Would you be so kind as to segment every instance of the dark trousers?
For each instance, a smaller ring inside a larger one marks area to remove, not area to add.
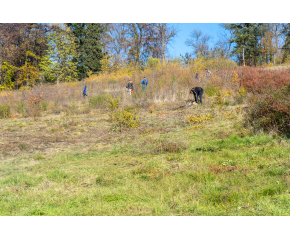
[[[197,93],[197,99],[195,100],[198,100],[198,96],[200,99],[200,103],[202,103],[202,96],[204,92],[203,88],[201,91]],[[196,102],[197,102],[198,101],[196,101]]]

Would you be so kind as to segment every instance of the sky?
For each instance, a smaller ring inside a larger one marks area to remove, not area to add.
[[[204,33],[211,35],[213,38],[210,43],[210,46],[213,46],[216,41],[217,43],[218,37],[218,33],[221,28],[218,23],[174,23],[175,27],[177,24],[179,31],[177,35],[174,39],[173,41],[168,48],[170,58],[179,57],[181,53],[181,55],[183,55],[187,52],[191,53],[193,50],[192,48],[187,46],[185,42],[189,36],[191,31],[195,29],[200,30]]]

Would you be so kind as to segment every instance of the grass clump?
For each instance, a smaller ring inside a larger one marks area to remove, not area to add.
[[[202,123],[204,122],[212,119],[212,115],[211,114],[205,115],[197,114],[199,115],[187,115],[184,117],[188,120],[187,121],[190,125],[195,124]]]
[[[10,104],[0,104],[0,118],[10,118],[11,116],[11,109],[9,105]]]
[[[19,146],[19,147],[21,150],[25,150],[26,149],[26,145],[24,143],[20,143]]]
[[[21,114],[23,117],[28,117],[28,111],[27,106],[23,103],[25,102],[19,102],[17,105],[17,113]]]
[[[149,138],[146,140],[146,144],[149,144],[150,150],[153,154],[168,153],[178,153],[184,150],[186,147],[179,143],[178,143],[163,139],[155,139]]]
[[[35,160],[42,160],[46,158],[40,154],[38,154],[35,156]]]
[[[102,93],[104,94],[98,94],[100,95],[93,96],[89,98],[89,105],[93,107],[99,107],[106,106],[109,100],[109,99],[110,96],[107,94]]]

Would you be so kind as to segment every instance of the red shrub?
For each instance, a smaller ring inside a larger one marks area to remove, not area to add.
[[[249,111],[246,117],[248,123],[250,123],[254,128],[258,129],[262,129],[268,131],[275,129],[277,129],[279,133],[284,134],[290,136],[290,97],[289,99],[290,91],[290,84],[289,86],[275,91],[270,91],[266,94],[261,94],[259,99],[250,106]]]
[[[284,86],[290,84],[290,73],[289,69],[265,69],[250,67],[246,67],[244,68],[239,68],[237,71],[239,76],[241,80],[242,86],[246,88],[247,90],[255,92],[262,92],[266,90],[272,90],[279,89]]]

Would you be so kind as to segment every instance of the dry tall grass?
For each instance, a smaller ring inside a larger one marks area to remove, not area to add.
[[[37,116],[39,111],[44,108],[52,112],[57,113],[73,109],[73,106],[83,104],[93,97],[106,95],[115,98],[120,97],[120,107],[130,105],[137,105],[143,107],[148,107],[154,104],[171,103],[175,105],[183,105],[186,100],[194,98],[188,93],[192,87],[199,86],[205,89],[205,95],[209,96],[220,95],[216,102],[223,102],[223,98],[231,95],[236,97],[245,95],[247,91],[252,91],[257,92],[270,88],[279,88],[290,83],[289,70],[281,69],[266,70],[247,67],[238,67],[232,62],[224,60],[213,60],[207,61],[199,57],[192,65],[183,66],[177,63],[162,64],[146,68],[143,70],[129,66],[116,72],[105,72],[98,75],[93,75],[83,81],[64,83],[57,85],[40,85],[36,86],[31,89],[25,89],[6,91],[0,92],[0,104],[4,104],[9,105],[13,116]],[[134,92],[131,97],[126,93],[125,87],[129,79],[134,83]],[[141,80],[145,77],[150,81],[146,91],[143,92],[141,88]],[[82,92],[85,85],[87,85],[88,93],[88,97],[84,98]],[[206,77],[204,69],[206,68],[210,69],[212,73],[210,77]],[[32,96],[38,100],[38,104],[31,104]],[[196,73],[199,73],[199,78],[195,79]]]

